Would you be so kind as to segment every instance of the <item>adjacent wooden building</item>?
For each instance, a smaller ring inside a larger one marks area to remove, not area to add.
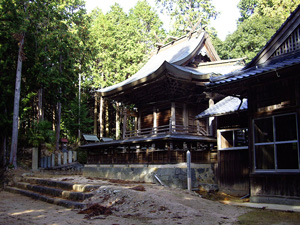
[[[216,168],[216,173],[219,191],[238,196],[246,196],[249,192],[249,162],[248,139],[248,116],[247,107],[248,109],[247,99],[242,99],[235,97],[227,96],[195,117],[198,119],[209,118],[213,119],[217,132],[217,156],[218,162]]]
[[[216,93],[221,92],[231,96],[248,99],[248,139],[250,175],[249,182],[251,201],[256,202],[267,202],[300,205],[300,158],[299,145],[300,87],[300,7],[298,7],[259,53],[243,70],[215,78],[212,78],[208,86],[211,91]],[[237,163],[242,163],[242,161],[237,161]]]

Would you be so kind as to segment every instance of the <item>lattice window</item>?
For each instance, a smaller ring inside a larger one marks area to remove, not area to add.
[[[297,28],[288,38],[275,52],[271,57],[271,58],[274,57],[285,54],[292,52],[298,49],[300,49],[300,27],[298,26]]]

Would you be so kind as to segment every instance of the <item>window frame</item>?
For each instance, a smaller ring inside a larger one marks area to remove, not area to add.
[[[233,135],[233,143],[235,143],[235,137],[234,133],[236,133],[233,131],[242,130],[247,130],[248,132],[248,140],[246,141],[249,141],[249,129],[245,127],[241,128],[236,128],[222,129],[218,129],[217,132],[217,140],[218,150],[222,151],[227,150],[243,150],[248,149],[249,143],[245,146],[235,147],[236,146],[226,148],[222,148],[221,137],[222,136],[221,133],[224,132],[232,131]]]
[[[286,113],[284,114],[273,115],[266,117],[256,118],[252,120],[252,124],[253,130],[252,129],[253,141],[253,152],[254,172],[272,172],[270,173],[277,172],[300,172],[300,157],[299,136],[298,117],[297,113]],[[298,163],[298,169],[278,169],[278,163],[277,154],[278,156],[277,150],[277,146],[281,144],[291,144],[293,143],[297,143]],[[284,116],[290,116],[288,115],[293,115],[295,116],[296,124],[296,140],[281,141],[277,141],[276,138],[276,118]],[[256,146],[265,146],[267,145],[272,145],[274,150],[274,169],[257,169],[256,152]],[[262,142],[256,143],[255,140],[255,121],[259,120],[268,119],[271,118],[272,120],[273,137],[273,141],[269,142]]]

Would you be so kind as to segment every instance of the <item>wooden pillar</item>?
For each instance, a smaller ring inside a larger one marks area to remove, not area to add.
[[[103,137],[104,133],[103,115],[104,101],[103,97],[101,95],[100,99],[99,108],[99,136],[102,137]]]
[[[209,135],[213,136],[214,132],[213,127],[213,123],[214,117],[209,117],[208,123],[209,127]],[[212,98],[210,98],[209,101],[209,107],[212,107],[214,104],[214,102]]]
[[[153,133],[156,134],[157,132],[157,116],[156,107],[153,107]]]
[[[175,102],[172,102],[171,105],[171,113],[170,124],[172,129],[170,131],[171,133],[175,131],[176,120],[175,113]]]
[[[183,107],[183,124],[185,132],[188,133],[188,113],[187,106],[184,102]]]
[[[138,129],[137,134],[139,135],[141,131],[141,124],[142,114],[140,109],[139,111],[138,122],[137,127],[137,131]]]
[[[116,131],[115,136],[116,134],[116,140],[119,140],[120,138],[120,105],[117,101],[116,104]]]
[[[126,137],[127,123],[127,110],[128,109],[124,108],[123,123],[123,139],[127,138]]]
[[[97,99],[97,94],[95,94],[95,97],[94,102],[95,100],[94,105],[94,134],[97,135],[97,116],[98,118],[97,112],[97,108],[98,104],[97,106],[98,97]]]

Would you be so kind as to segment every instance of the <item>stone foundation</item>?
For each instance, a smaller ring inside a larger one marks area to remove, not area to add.
[[[101,165],[93,164],[85,165],[83,172],[83,175],[89,177],[95,177],[113,179],[117,179],[137,181],[145,182],[158,183],[157,179],[153,176],[155,175],[166,185],[170,187],[180,188],[187,189],[187,172],[186,163],[180,164],[158,165],[136,165],[132,164],[126,165]],[[198,189],[200,187],[208,191],[214,190],[214,191],[218,189],[217,183],[214,170],[215,164],[191,164],[192,180],[192,189]]]

